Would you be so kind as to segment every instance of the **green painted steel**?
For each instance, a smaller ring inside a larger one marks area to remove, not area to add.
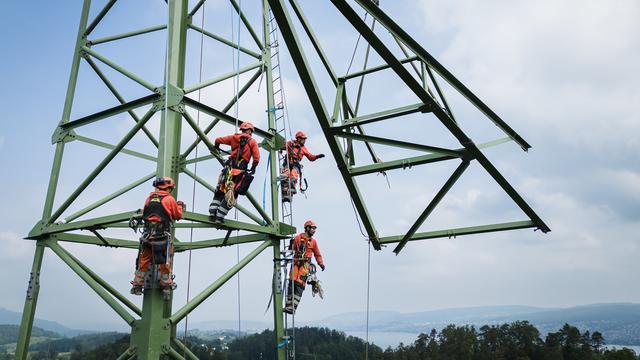
[[[28,350],[38,297],[40,285],[40,273],[42,265],[42,261],[45,248],[43,241],[37,244],[32,265],[25,303],[23,309],[20,330],[18,336],[17,344],[15,354],[16,359],[26,360],[28,355]]]
[[[414,143],[367,135],[345,132],[334,132],[334,136],[344,138],[363,141],[401,148],[428,152],[460,157],[461,153],[459,151],[426,145]]]
[[[252,260],[268,247],[272,246],[272,241],[270,240],[265,241],[242,259],[218,279],[200,293],[193,298],[173,315],[169,319],[173,325],[179,322],[223,285]]]
[[[261,51],[265,48],[261,41],[259,37],[251,25],[250,21],[247,19],[244,13],[240,8],[238,4],[235,0],[230,0],[230,2],[234,8],[236,12],[240,15],[242,21],[246,28],[249,32],[254,41]]]
[[[74,260],[56,241],[47,241],[47,246],[62,260],[86,283],[128,324],[132,325],[135,319],[125,308],[111,296],[107,290],[103,287],[93,278],[78,264]]]
[[[223,163],[226,152],[216,150],[208,135],[220,121],[235,125],[241,121],[227,113],[258,79],[265,76],[267,109],[275,109],[272,61],[275,46],[270,22],[272,14],[288,50],[360,219],[374,248],[380,250],[382,244],[396,243],[396,254],[410,241],[529,228],[549,231],[548,227],[483,154],[480,149],[515,140],[526,151],[530,146],[523,139],[370,0],[355,0],[376,20],[369,27],[345,0],[330,0],[337,10],[367,42],[366,59],[371,48],[384,60],[379,66],[367,67],[367,59],[362,70],[338,76],[297,0],[288,1],[321,63],[335,87],[333,107],[328,111],[288,9],[285,0],[262,0],[262,37],[258,34],[235,0],[229,0],[258,49],[242,46],[193,24],[192,17],[204,6],[205,0],[199,0],[189,12],[187,0],[168,0],[168,23],[94,39],[88,38],[117,1],[108,0],[89,24],[90,0],[84,0],[62,116],[52,137],[55,153],[41,220],[30,231],[28,238],[37,241],[16,353],[16,359],[26,359],[39,290],[39,278],[44,250],[48,247],[88,284],[131,328],[131,347],[118,359],[198,358],[176,338],[177,324],[268,247],[272,247],[273,265],[272,289],[275,357],[282,360],[286,358],[284,323],[280,243],[296,233],[296,228],[280,221],[280,192],[278,188],[278,152],[287,141],[277,131],[275,111],[267,111],[268,129],[256,128],[255,134],[263,139],[260,146],[269,153],[270,165],[269,171],[270,209],[264,208],[250,192],[246,198],[259,215],[240,205],[236,208],[256,224],[226,219],[223,224],[214,224],[206,214],[185,211],[183,219],[192,221],[176,223],[173,228],[224,230],[226,237],[189,242],[174,238],[176,252],[257,242],[261,244],[177,312],[172,313],[172,293],[163,297],[161,289],[146,289],[141,309],[60,245],[65,242],[121,248],[138,249],[139,241],[107,237],[110,229],[128,227],[129,218],[140,214],[140,210],[95,217],[88,216],[94,210],[108,206],[109,202],[144,184],[155,176],[170,176],[178,181],[182,173],[213,192],[216,187],[189,169],[186,165],[207,161]],[[381,237],[368,213],[365,199],[360,193],[355,177],[454,159],[462,162],[405,234]],[[530,219],[522,221],[422,232],[417,231],[474,159],[482,166]],[[154,85],[103,55],[92,47],[166,29],[167,49],[165,83],[160,86]],[[238,70],[222,74],[196,84],[184,85],[187,35],[188,30],[229,46],[247,56],[258,60]],[[457,150],[365,134],[366,125],[420,113],[432,113],[457,139],[461,145]],[[120,152],[156,163],[155,171],[70,214],[66,214],[68,210]],[[364,77],[383,71],[394,72],[419,99],[418,103],[359,116]],[[439,75],[497,125],[509,137],[477,145],[462,130],[456,120],[434,73]],[[54,204],[66,146],[75,140],[111,150],[54,211]],[[84,59],[120,104],[74,120],[70,120],[80,63]],[[252,71],[256,71],[221,110],[184,95]],[[75,133],[97,122],[106,122],[115,115],[127,113],[134,122],[131,128],[115,145]],[[152,92],[138,99],[126,100],[98,65],[96,59]],[[379,158],[373,146],[379,145],[429,152],[424,155],[388,161]],[[157,148],[157,155],[150,155],[124,147],[140,132]],[[389,32],[405,56],[399,60],[373,31],[377,22]],[[353,141],[363,141],[371,158],[371,163],[356,161]],[[202,129],[188,112],[187,107],[215,117],[210,124]],[[183,121],[196,135],[196,139],[180,153]],[[145,124],[160,111],[160,135],[156,137]],[[360,81],[354,107],[346,84],[351,80]],[[201,141],[210,153],[199,157],[190,156]],[[134,110],[149,105],[150,109],[141,118]],[[230,236],[236,230],[244,230],[246,234]],[[410,73],[405,64],[409,64],[416,75]],[[178,198],[178,185],[173,193]],[[341,143],[346,138],[346,149]]]
[[[263,71],[259,70],[240,88],[237,98],[239,100],[260,76]],[[185,158],[192,152],[200,141],[200,138],[197,138],[192,145],[189,146],[183,154],[182,157]],[[235,105],[236,101],[236,96],[234,95],[221,111],[225,113]],[[203,130],[203,134],[208,134],[215,126],[220,120],[217,116],[212,123]]]
[[[98,285],[103,287],[106,291],[112,295],[119,301],[127,307],[137,315],[141,316],[142,313],[140,309],[128,299],[119,292],[87,266],[65,249],[60,246],[60,250],[66,254],[69,258],[72,261],[76,264],[94,280]]]
[[[85,60],[91,67],[98,76],[121,104],[125,104],[127,102],[125,100],[112,83],[106,76],[94,61],[89,57],[85,57]],[[146,127],[141,128],[145,134],[150,140],[157,149],[158,146],[158,141],[155,137]],[[130,110],[128,112],[129,114],[135,122],[139,122],[141,120],[134,111]]]
[[[64,130],[68,130],[73,129],[90,124],[94,122],[114,116],[124,112],[128,112],[134,109],[156,102],[160,98],[157,94],[153,94],[116,106],[82,118],[71,121],[59,126]]]
[[[113,150],[116,146],[102,141],[79,135],[73,135],[73,139],[86,143]],[[135,151],[124,148],[119,152],[121,153],[133,156],[138,158],[154,162],[158,161],[156,157]]]
[[[101,38],[88,41],[88,44],[92,45],[96,45],[126,38],[136,36],[153,32],[165,29],[168,27],[165,25],[156,25],[158,26],[149,27],[138,30],[128,32],[116,35]]]
[[[232,71],[227,73],[208,80],[206,80],[201,83],[191,86],[185,88],[184,91],[187,94],[196,91],[223,81],[232,78],[238,74],[242,74],[255,69],[262,67],[263,63],[261,61],[246,66],[241,68],[237,71]]]
[[[283,294],[280,281],[282,268],[279,260],[281,256],[280,251],[280,242],[275,237],[271,237],[272,242],[273,264],[272,296],[274,329],[274,344],[280,344],[283,340],[285,335],[283,307]],[[275,109],[276,107],[274,96],[273,82],[272,53],[272,44],[270,24],[269,7],[267,0],[262,0],[262,17],[263,40],[264,44],[262,56],[264,60],[265,78],[267,97],[267,109]],[[275,150],[281,146],[274,146],[269,149],[269,153],[270,197],[272,211],[271,218],[278,224],[280,216],[279,211],[280,197],[280,193],[277,180],[279,176],[277,164],[279,160]],[[268,117],[269,130],[276,140],[278,135],[275,111],[267,111]],[[283,360],[286,358],[286,348],[274,345],[276,359]]]
[[[405,235],[393,251],[397,255],[416,232],[439,203],[462,175],[469,165],[470,164],[469,160],[464,159],[461,163],[434,197]]]
[[[223,238],[180,243],[174,246],[176,252],[209,248],[213,247],[228,246],[232,245],[264,241],[270,238],[270,236],[266,234],[251,234],[247,235],[236,235]]]
[[[408,72],[385,45],[366,25],[352,8],[343,0],[330,0],[343,15],[371,45],[382,58],[386,61],[405,84],[411,90],[426,104],[431,105],[434,114],[442,123],[458,140],[467,150],[472,158],[477,160],[482,166],[514,201],[526,215],[533,220],[544,233],[551,230],[491,163],[471,140],[443,109],[439,107],[435,101],[427,92]],[[524,147],[524,142],[505,124],[500,126],[507,134]],[[383,25],[391,21],[379,9],[369,10],[370,4],[365,1],[358,1],[361,5],[370,11],[382,14],[386,21]],[[489,116],[493,112],[487,107],[484,111],[498,126],[497,116]],[[475,97],[473,103],[481,109],[483,104]],[[418,51],[416,47],[411,50]]]
[[[82,47],[83,52],[97,59],[114,70],[118,72],[151,91],[155,91],[156,86],[148,82],[122,66],[114,62],[108,58],[86,46]]]
[[[83,244],[105,246],[109,247],[118,248],[138,249],[139,243],[138,241],[135,241],[105,237],[98,238],[97,236],[93,236],[80,234],[70,233],[58,233],[60,234],[51,235],[50,237],[55,240],[60,241]]]
[[[194,30],[199,32],[212,39],[216,40],[233,48],[238,49],[237,44],[223,37],[214,34],[206,30],[192,24],[190,24],[189,27]],[[240,51],[257,59],[260,59],[261,55],[258,53],[244,47],[240,45],[239,49]]]
[[[355,0],[362,7],[388,30],[433,69],[437,72],[452,86],[464,96],[475,106],[525,150],[532,147],[510,127],[492,110],[474,94],[461,82],[443,66],[387,15],[378,7],[368,0]],[[346,5],[345,1],[331,1],[335,3],[342,3]]]
[[[511,222],[496,224],[486,225],[439,230],[426,232],[415,233],[409,240],[410,241],[431,239],[440,238],[454,238],[457,236],[477,234],[492,232],[506,231],[513,230],[531,228],[536,228],[537,224],[530,220],[524,220],[522,221]],[[397,236],[381,237],[380,240],[381,244],[397,243],[403,240],[404,235],[399,235]]]
[[[333,131],[349,129],[359,125],[363,125],[372,123],[401,116],[419,112],[427,112],[427,107],[422,103],[418,103],[416,104],[409,105],[402,107],[393,109],[347,119],[345,119],[342,125],[337,125],[332,127]],[[345,86],[340,86],[336,96],[338,99],[342,97],[342,91]],[[334,118],[337,118],[336,110],[339,110],[340,103],[336,102],[337,109],[334,110]]]
[[[375,249],[380,250],[379,244],[377,240],[378,234],[370,217],[362,196],[357,185],[348,172],[348,168],[340,142],[334,137],[329,134],[331,125],[331,121],[326,109],[318,87],[315,82],[310,65],[305,56],[290,16],[284,4],[284,0],[269,0],[274,16],[278,22],[279,27],[294,63],[297,69],[314,111],[324,132],[333,156],[337,163],[338,168],[349,191],[352,199],[366,231]]]

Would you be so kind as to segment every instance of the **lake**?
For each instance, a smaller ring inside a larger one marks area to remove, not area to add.
[[[389,346],[393,348],[397,347],[401,342],[406,345],[411,345],[416,340],[419,333],[393,332],[377,332],[369,331],[369,341],[385,350]],[[637,354],[640,354],[640,346],[636,345],[623,345],[611,344],[605,346],[608,348],[615,348],[620,349],[624,347],[631,349]],[[362,331],[346,331],[345,333],[352,336],[360,338],[364,340],[366,337],[366,332]]]

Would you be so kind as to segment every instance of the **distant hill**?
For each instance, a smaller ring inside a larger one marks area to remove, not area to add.
[[[34,321],[34,326],[38,327],[45,330],[50,331],[66,336],[74,336],[76,335],[89,333],[92,331],[73,329],[69,328],[57,322],[36,318]],[[21,322],[22,314],[17,312],[11,311],[0,307],[0,324],[13,325],[19,325]]]
[[[19,325],[0,325],[0,348],[4,345],[15,343],[17,340],[19,332]],[[34,326],[32,329],[32,337],[60,338],[61,336],[55,332],[44,330]]]
[[[562,308],[543,308],[527,306],[496,306],[456,308],[410,313],[404,313],[392,311],[379,311],[370,313],[369,328],[371,332],[405,333],[416,334],[429,331],[433,328],[439,330],[450,324],[482,326],[509,323],[519,320],[527,320],[537,327],[542,333],[556,331],[566,323],[572,324],[581,330],[600,331],[609,344],[640,345],[640,304],[626,303],[608,303]],[[300,326],[325,327],[347,332],[359,332],[365,330],[366,312],[352,312],[334,315],[318,321],[296,322]],[[237,322],[220,320],[198,321],[194,319],[190,324],[190,329],[204,331],[232,330],[237,329]],[[72,329],[53,321],[36,319],[35,326],[67,336],[72,336],[89,333],[91,331]],[[242,332],[253,333],[272,327],[270,323],[251,321],[242,321]],[[0,324],[19,324],[22,316],[18,313],[0,308]]]
[[[386,312],[371,312],[369,320],[369,331],[376,332],[398,332],[415,333],[426,332],[433,328],[442,329],[448,324],[481,326],[508,323],[520,320],[526,320],[532,323],[543,333],[554,331],[560,328],[566,323],[572,324],[582,330],[601,331],[608,343],[615,344],[636,345],[640,344],[640,304],[624,303],[614,303],[612,304],[598,304],[564,308],[557,308],[549,309],[525,306],[503,306],[456,308],[414,313]],[[335,315],[319,321],[304,323],[310,326],[324,326],[343,331],[365,331],[365,312],[355,312]]]

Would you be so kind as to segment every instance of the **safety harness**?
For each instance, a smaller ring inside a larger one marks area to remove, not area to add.
[[[139,257],[142,252],[144,246],[149,246],[152,250],[152,264],[162,264],[170,261],[171,232],[171,218],[162,204],[162,200],[167,196],[155,193],[151,195],[148,203],[143,210],[142,216],[134,217],[130,220],[129,225],[136,233],[140,225],[142,225],[142,234],[140,238],[140,242],[138,256],[136,260],[136,269],[138,269]],[[160,221],[153,219],[154,217],[159,218]]]
[[[251,138],[247,136],[241,136],[240,138],[238,152],[235,157],[229,157],[225,163],[221,174],[218,181],[218,186],[219,190],[225,193],[225,198],[229,206],[234,207],[236,202],[235,193],[241,195],[245,195],[248,190],[249,186],[253,179],[253,176],[247,172],[248,162],[243,158],[244,150]],[[233,181],[233,169],[241,170],[242,172],[236,182]]]
[[[300,191],[304,193],[308,188],[308,183],[306,177],[303,176],[303,172],[302,170],[304,166],[300,163],[300,155],[303,147],[297,140],[293,141],[291,146],[287,145],[288,156],[284,160],[282,165],[284,169],[289,169],[289,175],[294,168],[298,170],[299,177],[300,181]],[[292,189],[292,193],[295,189]]]

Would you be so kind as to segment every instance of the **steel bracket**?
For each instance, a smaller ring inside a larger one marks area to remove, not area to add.
[[[266,138],[259,144],[260,147],[268,151],[273,150],[277,151],[284,148],[284,147],[286,143],[286,139],[282,136],[281,135],[276,133],[271,140],[270,140]]]
[[[76,133],[72,130],[66,130],[59,126],[60,127],[57,127],[52,136],[52,144],[63,142],[67,143],[76,140]]]
[[[35,275],[33,271],[32,273],[31,271],[27,289],[27,294],[26,296],[27,300],[32,300],[34,297],[34,293],[38,293],[37,292],[39,288],[39,278],[40,272],[36,272]]]
[[[166,107],[170,108],[174,111],[182,113],[184,112],[184,106],[182,103],[185,94],[183,89],[181,89],[173,85],[169,84],[167,92],[164,87],[159,87],[154,90],[161,97],[154,103],[153,108],[154,111],[160,111]]]
[[[47,225],[42,219],[41,221],[38,221],[30,231],[28,234],[27,239],[30,239],[35,240],[39,239],[42,234],[46,229]]]

